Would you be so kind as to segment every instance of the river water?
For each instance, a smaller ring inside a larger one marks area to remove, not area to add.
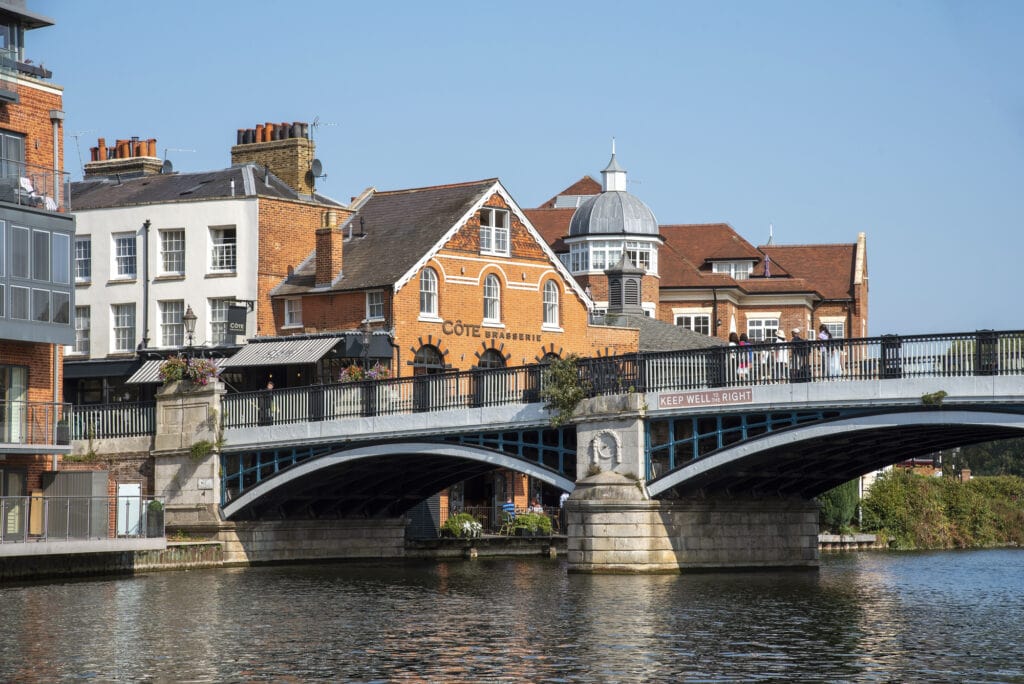
[[[0,681],[50,681],[72,679],[100,681],[604,682],[877,681],[1024,682],[1024,549],[925,553],[874,552],[823,556],[820,570],[656,576],[592,576],[567,573],[564,559],[479,559],[474,561],[351,563],[157,573],[139,577],[0,587]]]

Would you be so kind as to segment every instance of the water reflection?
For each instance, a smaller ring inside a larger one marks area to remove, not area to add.
[[[786,680],[873,681],[1024,681],[1024,647],[1014,635],[1024,633],[1024,551],[1007,550],[932,554],[863,554],[826,557],[820,572],[738,573],[651,577],[569,575],[561,560],[514,559],[425,563],[366,563],[162,573],[135,578],[0,588],[0,681],[22,681],[85,677],[101,680],[248,681],[679,681],[717,682]]]

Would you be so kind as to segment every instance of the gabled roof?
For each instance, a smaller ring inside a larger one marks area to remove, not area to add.
[[[265,173],[263,167],[252,164],[245,164],[215,171],[141,175],[118,179],[98,178],[79,181],[71,184],[72,211],[113,208],[134,205],[259,196],[272,198],[310,201],[310,195],[301,195],[272,173]],[[320,195],[313,195],[312,201],[326,205],[341,206],[338,202]]]
[[[844,244],[792,245],[765,245],[760,247],[761,251],[771,257],[773,277],[777,264],[794,276],[814,284],[814,288],[826,299],[848,299],[853,297],[852,289],[854,281],[856,250],[856,243]]]
[[[601,193],[603,188],[599,182],[589,176],[585,176],[580,179],[544,203],[540,205],[539,209],[546,209],[555,208],[559,197],[564,196],[575,196],[573,197],[597,195]]]
[[[473,182],[391,191],[378,191],[368,197],[341,228],[350,238],[346,237],[343,248],[342,278],[336,280],[329,290],[342,291],[390,286],[397,282],[477,204],[492,193],[498,179],[487,179]],[[307,291],[315,285],[315,251],[271,294],[284,295]]]

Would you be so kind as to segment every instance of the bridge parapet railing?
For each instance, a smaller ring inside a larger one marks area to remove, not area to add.
[[[1024,331],[963,333],[818,340],[717,347],[682,351],[630,354],[581,360],[578,370],[593,396],[622,393],[748,386],[773,383],[832,382],[854,380],[882,380],[915,377],[1024,374]],[[322,385],[226,395],[223,399],[225,428],[355,417],[408,413],[539,402],[544,383],[544,365],[483,369],[343,384]]]

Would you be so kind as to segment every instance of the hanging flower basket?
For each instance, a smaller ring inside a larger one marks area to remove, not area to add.
[[[195,385],[204,386],[216,378],[218,369],[211,360],[203,358],[193,358],[187,359],[180,356],[175,356],[167,359],[159,366],[159,377],[164,385],[184,380],[188,381]]]

